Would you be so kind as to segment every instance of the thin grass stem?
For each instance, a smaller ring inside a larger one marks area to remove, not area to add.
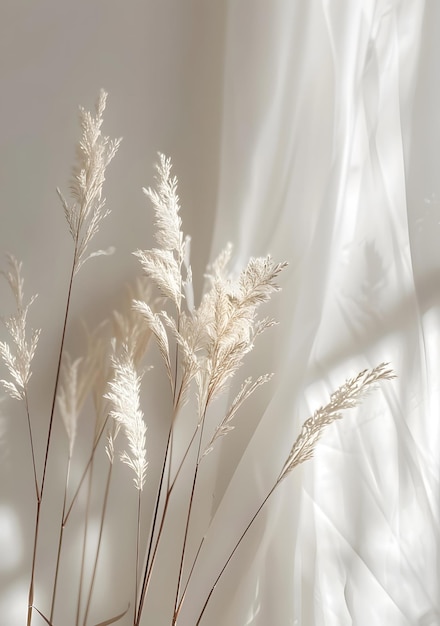
[[[167,494],[169,493],[170,489],[171,478],[172,460],[173,446],[174,440],[174,430],[175,429],[171,428],[170,437],[170,444],[169,449],[170,451],[168,457],[168,464],[167,483],[166,490]]]
[[[138,495],[137,518],[137,522],[136,545],[136,559],[135,578],[134,601],[134,605],[133,626],[136,626],[137,611],[138,593],[139,564],[140,540],[141,524],[140,526],[141,516],[141,491],[142,490],[138,489]]]
[[[150,559],[153,547],[153,543],[156,525],[158,517],[159,508],[162,491],[162,487],[167,463],[168,453],[174,416],[169,431],[164,456],[159,483],[156,495],[155,504],[151,526],[150,533],[143,578],[141,590],[139,598],[139,606],[137,609],[137,613],[135,621],[135,626],[138,626],[140,619],[144,603],[148,584]],[[162,516],[162,520],[165,513],[165,511]]]
[[[86,605],[83,622],[83,626],[86,626],[88,616],[90,608],[96,577],[97,568],[102,540],[104,522],[107,509],[109,492],[112,473],[113,466],[110,462],[107,476],[103,506],[101,515],[101,519],[96,553],[87,600]]]
[[[63,504],[62,514],[60,526],[59,539],[58,545],[56,565],[51,604],[50,620],[52,623],[53,619],[56,596],[58,579],[59,569],[62,547],[64,532],[65,524],[63,523],[66,505],[67,497],[67,493],[69,481],[71,464],[71,456],[69,453],[65,482]]]
[[[185,461],[188,455],[190,450],[198,431],[198,426],[194,431],[190,441],[182,458],[178,468],[172,482],[168,491],[168,493],[171,493],[175,485],[177,479],[179,475]]]
[[[34,478],[36,493],[36,500],[38,501],[40,498],[40,493],[38,483],[36,467],[35,455],[31,424],[29,407],[27,393],[25,389],[24,396],[28,428],[30,445],[31,451],[33,470]]]
[[[202,547],[205,540],[205,536],[203,536],[200,543],[194,559],[184,588],[182,592],[181,597],[177,606],[175,613],[176,622],[186,595],[187,589],[189,584],[200,553]]]
[[[30,626],[32,621],[33,606],[34,590],[34,581],[36,561],[36,554],[37,542],[39,530],[39,524],[41,508],[41,494],[37,501],[36,519],[35,524],[34,537],[33,550],[31,570],[31,575],[28,598],[28,607],[27,622],[27,626]]]
[[[201,451],[203,436],[203,432],[208,404],[207,400],[198,428],[200,432],[194,473],[186,520],[183,544],[182,549],[177,583],[176,588],[176,593],[173,614],[173,626],[176,622],[177,617],[176,613],[179,600],[180,591],[186,550],[189,528],[191,517],[194,500],[195,490],[197,482]]]
[[[175,411],[180,399],[182,388],[183,380],[181,383],[178,395],[176,401],[177,381],[178,372],[179,352],[179,345],[177,342],[176,347],[175,355],[174,374],[174,383],[173,400],[173,404]],[[170,437],[169,452],[169,460],[168,464],[169,468],[167,479],[167,493],[168,493],[170,485],[173,449],[174,431],[173,427],[174,423],[174,418],[171,425]],[[178,333],[180,329],[180,314],[178,313],[177,328]]]
[[[49,423],[41,484],[40,492],[40,496],[37,502],[37,511],[35,527],[33,552],[31,573],[28,598],[28,609],[27,626],[31,626],[32,620],[32,610],[34,590],[34,583],[36,563],[36,556],[39,532],[39,526],[41,503],[43,498],[49,452],[51,440],[54,415],[60,374],[62,357],[63,353],[72,291],[74,274],[75,274],[76,265],[75,260],[72,264],[72,268],[70,277],[61,338],[52,402]],[[75,247],[74,259],[76,258],[76,245]]]
[[[156,539],[153,549],[154,534],[155,526],[157,522],[157,516],[165,471],[168,459],[169,461],[169,474],[171,471],[171,459],[169,458],[168,451],[173,431],[173,426],[175,418],[174,413],[168,437],[161,476],[153,521],[150,536],[148,552],[146,563],[138,613],[137,615],[136,626],[138,626],[143,608],[143,604],[147,593],[160,541],[163,530],[171,493],[175,484],[189,450],[197,432],[196,430],[185,453],[184,458],[181,462],[171,485],[167,490],[164,506]],[[175,407],[176,412],[178,405],[182,390],[182,386],[178,394]]]
[[[173,396],[174,400],[174,409],[165,449],[160,479],[156,497],[155,505],[149,538],[149,542],[146,559],[143,579],[135,625],[138,626],[140,619],[149,583],[154,562],[161,536],[168,507],[169,497],[176,479],[175,476],[172,487],[168,488],[169,481],[169,477],[171,470],[171,460],[169,452],[172,439],[174,424],[182,391],[182,386],[180,386],[179,393]],[[169,472],[167,482],[167,492],[161,518],[158,532],[155,544],[154,539],[164,479],[167,463],[169,463]],[[181,464],[178,471],[180,472]]]
[[[80,572],[80,579],[79,584],[77,605],[76,620],[75,625],[79,625],[81,605],[83,585],[84,583],[84,576],[87,542],[88,538],[89,518],[92,488],[94,464],[94,458],[92,455],[92,460],[90,465],[89,478],[87,493],[87,498],[85,516],[84,531],[82,548]]]
[[[61,364],[65,341],[70,304],[72,292],[73,282],[76,266],[74,261],[72,268],[69,283],[68,293],[63,324],[61,340],[58,359],[52,402],[50,416],[48,433],[45,454],[41,487],[41,500],[43,497],[47,467],[48,458],[51,439],[54,415],[61,368]],[[75,257],[76,255],[76,248],[75,250]]]
[[[195,626],[199,626],[200,623],[210,599],[219,581],[229,564],[238,548],[260,513],[280,483],[278,480],[273,486],[262,502],[242,533],[241,535],[219,573],[208,595],[197,620]]]
[[[160,524],[157,535],[150,561],[149,567],[145,571],[146,576],[144,577],[143,586],[144,597],[146,596],[151,578],[152,573],[157,553],[160,540],[163,530],[165,521],[170,498],[169,497],[170,493],[167,493],[164,505],[164,507],[160,522]],[[141,614],[141,606],[137,617],[136,626],[138,626],[140,620]]]
[[[53,626],[51,620],[48,619],[38,608],[34,606],[33,608],[35,609],[35,610],[41,617],[49,626]]]
[[[103,433],[108,420],[108,415],[104,422],[92,449],[90,456],[82,475],[65,516],[64,524],[66,524],[71,512],[75,502],[78,496],[86,476],[92,463],[96,449]]]

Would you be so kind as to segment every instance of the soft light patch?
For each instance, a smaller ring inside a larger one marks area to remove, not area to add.
[[[1,556],[0,563],[0,572],[5,572],[13,569],[18,566],[22,558],[23,552],[23,545],[19,530],[20,526],[19,521],[16,514],[11,507],[4,505],[0,505],[0,552]]]

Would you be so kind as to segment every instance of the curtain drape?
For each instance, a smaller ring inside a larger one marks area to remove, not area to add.
[[[398,377],[327,432],[314,457],[280,492],[230,568],[234,582],[219,589],[209,617],[215,624],[424,625],[439,623],[438,373],[438,242],[438,116],[432,101],[438,102],[435,33],[440,13],[433,3],[395,2],[292,2],[229,2],[226,36],[220,174],[213,255],[224,240],[235,240],[238,266],[251,254],[271,254],[290,263],[277,304],[280,326],[258,365],[277,371],[272,397],[262,415],[246,422],[255,432],[249,446],[224,447],[219,473],[223,484],[230,469],[224,500],[215,513],[212,540],[222,534],[230,509],[244,500],[251,511],[264,496],[288,449],[302,422],[346,377],[382,361],[390,362]]]

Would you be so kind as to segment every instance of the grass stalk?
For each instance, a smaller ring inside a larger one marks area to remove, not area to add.
[[[187,589],[189,585],[193,572],[197,563],[200,552],[202,547],[205,540],[205,536],[203,536],[200,543],[198,548],[194,559],[183,590],[175,612],[175,618],[176,622],[186,595]]]
[[[67,299],[65,310],[61,340],[58,359],[55,381],[51,408],[48,432],[42,477],[41,488],[41,501],[43,497],[46,476],[48,459],[52,433],[53,422],[58,388],[60,375],[62,357],[64,348],[70,304],[72,292],[73,282],[76,266],[74,261],[72,268],[69,283]],[[75,258],[76,256],[76,249],[75,251]]]
[[[159,483],[156,495],[155,504],[151,526],[144,570],[142,585],[139,597],[139,604],[137,611],[135,622],[135,626],[139,625],[149,581],[150,561],[153,548],[153,543],[158,516],[163,484],[167,462],[171,436],[173,426],[174,418],[169,430],[164,456]],[[161,531],[163,518],[166,512],[166,508],[164,508],[160,528]],[[159,536],[156,543],[156,547],[159,540]]]
[[[182,466],[183,462],[181,464],[171,486],[169,486],[171,469],[171,448],[173,433],[173,429],[182,392],[182,386],[181,384],[178,394],[174,393],[173,397],[174,409],[166,444],[160,478],[156,496],[155,505],[149,538],[148,546],[141,591],[139,599],[139,605],[134,626],[138,626],[150,580],[152,570],[163,529],[171,492],[178,474]],[[154,543],[155,530],[157,525],[160,502],[163,490],[163,485],[167,463],[169,467],[169,471],[167,481],[167,489],[164,506],[159,524],[159,529],[157,535],[156,542]],[[176,360],[175,381],[177,378],[177,354]],[[189,446],[185,456],[189,450]]]
[[[34,584],[36,561],[36,556],[37,542],[39,531],[39,526],[41,507],[41,493],[40,496],[37,500],[36,518],[35,522],[34,537],[33,550],[31,570],[30,587],[29,585],[28,602],[27,626],[31,626],[32,620],[33,607],[34,591]]]
[[[138,611],[136,617],[135,626],[139,626],[141,616],[145,599],[149,584],[158,548],[163,530],[170,497],[178,475],[196,434],[196,430],[181,462],[170,487],[171,461],[170,447],[172,440],[174,424],[182,391],[182,386],[180,386],[179,393],[174,395],[174,411],[168,435],[156,499],[152,523],[149,538],[149,542],[140,598]],[[169,465],[169,471],[167,481],[167,489],[164,506],[159,524],[159,529],[154,543],[155,530],[158,519],[159,506],[161,498],[165,473],[167,464]]]
[[[114,464],[110,463],[107,475],[103,505],[100,524],[98,540],[95,559],[91,579],[84,616],[83,621],[83,626],[86,626],[88,616],[90,608],[96,577],[97,568],[102,540],[104,522],[107,509],[109,492],[112,473],[113,465]]]
[[[173,419],[171,425],[170,433],[169,450],[169,456],[168,465],[169,469],[167,479],[167,493],[169,493],[172,462],[173,449],[174,437],[174,420],[179,402],[182,390],[183,381],[181,381],[179,392],[176,400],[177,382],[178,373],[179,355],[179,345],[177,342],[176,347],[175,355],[174,372],[174,383],[173,400],[174,414]],[[177,327],[177,331],[180,332],[180,315],[178,311]]]
[[[239,538],[219,573],[208,595],[196,622],[195,626],[199,626],[200,623],[210,599],[214,591],[224,572],[228,566],[238,548],[269,499],[275,491],[280,482],[281,481],[277,481],[270,490],[261,503]],[[173,623],[177,623],[177,621]]]
[[[31,426],[29,405],[28,401],[27,392],[25,391],[24,397],[28,428],[30,445],[31,451],[33,470],[36,494],[36,501],[40,500],[40,493],[37,476],[35,456],[34,446]]]
[[[50,445],[52,436],[52,429],[60,374],[62,357],[63,353],[71,298],[72,293],[73,281],[76,266],[75,261],[72,264],[72,268],[70,277],[61,338],[52,402],[50,414],[43,469],[39,499],[37,499],[37,510],[35,528],[32,563],[28,599],[28,609],[27,626],[31,626],[32,621],[34,589],[36,561],[36,556],[39,532],[39,526],[41,507],[44,491]],[[74,259],[76,258],[76,246],[75,248]]]
[[[34,606],[33,608],[49,626],[53,626],[51,621],[49,621],[49,620],[38,608]]]
[[[182,385],[176,398],[177,380],[179,356],[179,346],[177,343],[176,350],[174,368],[173,414],[168,434],[159,483],[156,496],[154,512],[151,526],[142,586],[139,599],[139,606],[137,609],[137,599],[135,603],[135,615],[134,626],[138,626],[142,612],[148,586],[151,571],[161,534],[167,509],[171,468],[171,460],[173,437],[173,430],[178,403],[182,392]],[[152,554],[154,538],[162,492],[163,484],[167,463],[169,463],[169,471],[167,481],[167,495],[166,500],[162,514],[158,535],[154,549],[152,560],[150,569],[150,559]],[[178,328],[180,324],[180,316],[178,316]]]
[[[108,417],[107,417],[97,437],[93,446],[92,451],[89,458],[77,487],[73,496],[70,504],[65,516],[64,520],[64,524],[66,524],[80,491],[84,481],[93,462],[94,455],[108,420]]]
[[[171,494],[167,493],[165,500],[164,506],[156,539],[149,563],[149,567],[145,568],[144,575],[142,590],[143,599],[141,595],[142,605],[140,604],[139,609],[135,626],[139,625],[141,615],[143,606],[143,601],[147,594],[150,581],[160,541],[163,530]]]
[[[62,515],[61,519],[59,537],[55,574],[52,595],[50,617],[50,623],[53,619],[55,605],[57,588],[60,560],[62,548],[64,531],[65,526],[64,521],[65,511],[67,499],[67,493],[69,481],[71,464],[71,454],[69,454],[66,474],[64,492]]]
[[[133,626],[136,626],[137,612],[138,592],[139,564],[140,545],[141,519],[141,491],[142,490],[138,489],[138,495],[137,518],[136,547],[136,557],[135,578],[134,601],[134,605]]]
[[[89,479],[87,493],[86,509],[85,514],[84,531],[82,549],[81,557],[80,576],[77,604],[76,619],[75,626],[79,625],[81,607],[82,593],[84,581],[84,576],[87,542],[88,536],[89,520],[92,486],[93,481],[94,457],[92,456],[89,472]]]
[[[200,432],[198,442],[196,461],[188,507],[188,510],[186,518],[184,537],[179,568],[178,578],[176,588],[176,593],[173,614],[173,618],[172,625],[176,624],[177,616],[177,609],[178,605],[182,579],[188,535],[191,517],[198,474],[201,457],[200,458],[203,437],[203,433],[207,409],[208,403],[207,401],[198,427]]]

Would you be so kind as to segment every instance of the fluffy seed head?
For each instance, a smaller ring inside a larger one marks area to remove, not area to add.
[[[137,489],[142,490],[145,483],[147,466],[146,453],[146,427],[143,414],[140,408],[140,387],[141,377],[137,374],[133,359],[127,347],[123,346],[119,355],[114,354],[112,359],[114,374],[113,379],[109,384],[110,390],[105,396],[111,403],[110,417],[114,419],[118,425],[122,427],[127,437],[129,451],[124,451],[121,455],[121,460],[135,472],[134,482]]]

